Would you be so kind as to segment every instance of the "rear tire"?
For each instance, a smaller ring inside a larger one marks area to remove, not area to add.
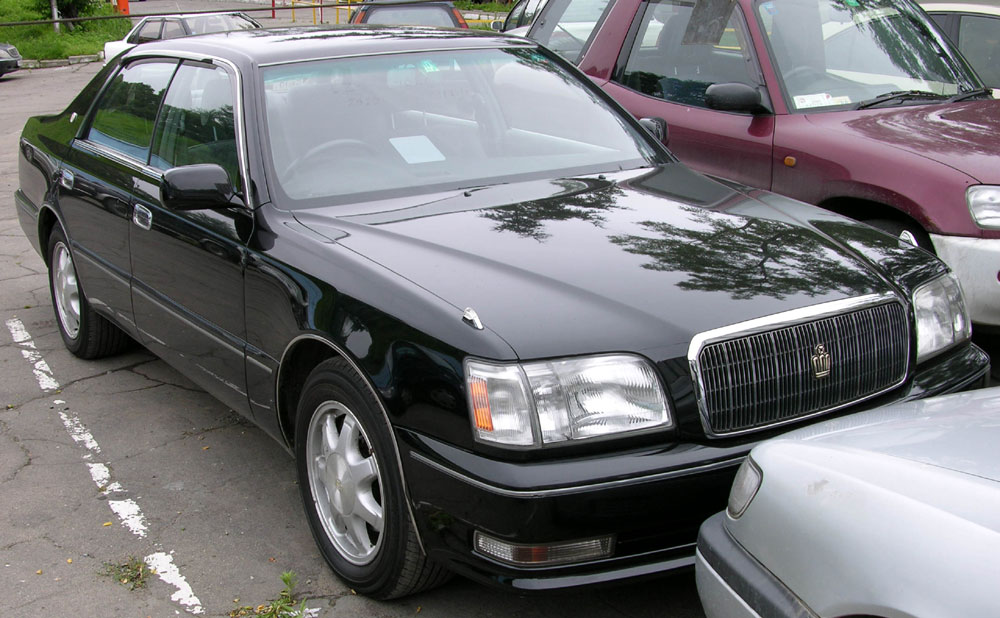
[[[336,358],[322,362],[311,372],[304,386],[296,418],[295,451],[300,490],[310,528],[323,556],[332,569],[356,591],[377,599],[397,598],[439,585],[450,579],[450,573],[427,559],[420,548],[405,500],[401,475],[388,423],[368,387],[346,361]]]
[[[95,359],[116,354],[130,345],[131,340],[122,330],[94,311],[88,302],[78,278],[69,245],[62,229],[56,227],[51,233],[48,244],[49,268],[49,285],[57,323],[66,348],[77,357],[85,359]]]

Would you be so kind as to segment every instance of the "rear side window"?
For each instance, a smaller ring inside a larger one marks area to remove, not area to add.
[[[593,34],[603,20],[611,0],[551,0],[549,9],[543,22],[536,24],[536,28],[530,33],[531,37],[575,64],[578,64]]]
[[[155,61],[133,64],[126,67],[116,75],[99,100],[86,139],[103,145],[144,163],[147,161],[156,115],[164,94],[176,67],[176,62]]]
[[[162,32],[162,39],[171,39],[185,36],[186,32],[180,22],[175,20],[166,20],[164,24]]]
[[[217,163],[226,170],[235,186],[241,186],[235,134],[233,85],[229,74],[221,68],[186,63],[181,65],[166,96],[158,121],[150,165],[161,170],[179,166],[203,163]]]
[[[624,67],[616,78],[622,85],[650,96],[685,105],[706,107],[705,92],[712,84],[738,82],[754,86],[759,85],[744,19],[737,3],[702,2],[694,6],[689,2],[666,0],[659,2],[649,2],[645,11],[641,13],[641,22]]]

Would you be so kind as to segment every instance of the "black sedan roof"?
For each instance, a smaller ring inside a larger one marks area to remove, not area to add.
[[[195,36],[143,44],[126,55],[157,55],[165,51],[201,54],[260,65],[324,58],[440,49],[513,47],[536,46],[533,42],[520,38],[483,31],[405,26],[395,27],[358,25],[315,27],[298,27],[237,31]]]

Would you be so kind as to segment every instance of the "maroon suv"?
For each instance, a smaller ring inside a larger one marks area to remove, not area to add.
[[[974,322],[1000,327],[1000,106],[964,59],[915,4],[901,0],[550,0],[528,34],[576,63],[635,116],[666,119],[670,148],[679,158],[700,171],[780,193],[863,220],[939,254],[961,278]]]

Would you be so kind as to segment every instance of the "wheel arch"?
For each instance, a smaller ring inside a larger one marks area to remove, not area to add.
[[[930,231],[928,225],[903,209],[883,202],[854,197],[840,196],[825,199],[816,205],[836,213],[858,221],[866,221],[876,219],[890,219],[915,225],[927,232]]]
[[[397,439],[386,407],[370,376],[363,371],[357,361],[345,350],[330,339],[314,333],[304,333],[293,339],[286,347],[277,370],[275,400],[280,431],[288,447],[295,452],[295,428],[297,407],[302,395],[302,391],[309,374],[316,365],[331,358],[342,358],[362,380],[373,397],[386,423],[394,452],[408,516],[421,552],[426,556],[426,551],[412,507],[412,503]]]
[[[67,231],[61,220],[54,209],[48,205],[43,205],[39,211],[37,225],[39,245],[44,263],[48,268],[50,257],[47,250],[49,239],[54,228],[58,225],[67,236],[67,240],[69,240]]]

